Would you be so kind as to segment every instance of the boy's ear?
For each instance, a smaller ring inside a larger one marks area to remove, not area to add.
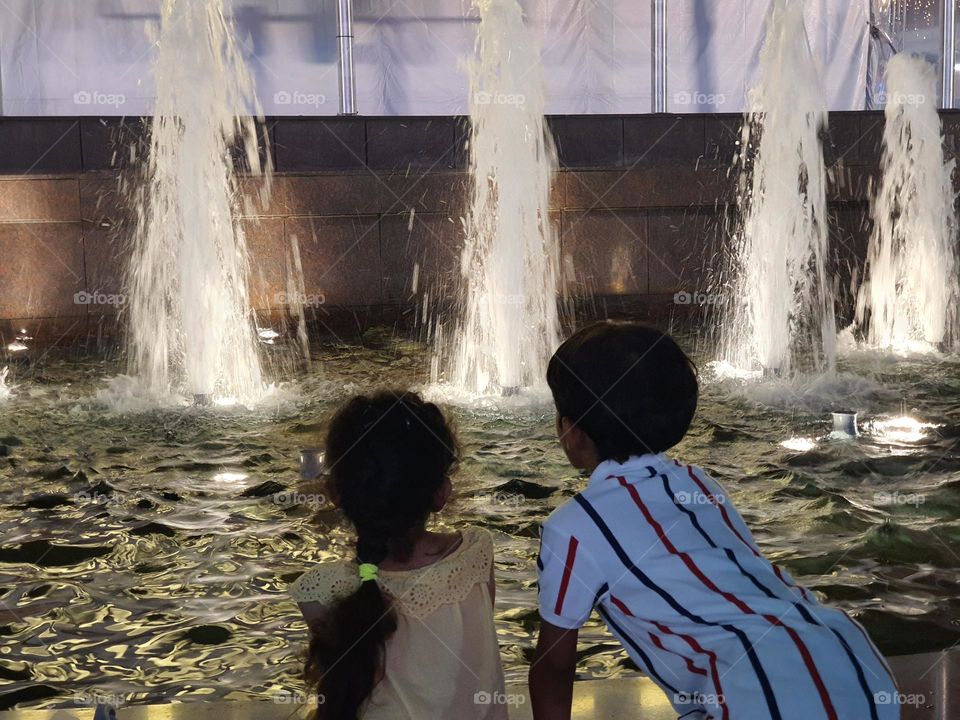
[[[557,422],[557,428],[558,436],[561,446],[568,455],[572,449],[575,451],[580,442],[582,431],[570,418],[558,415]]]
[[[558,436],[562,448],[570,463],[579,470],[592,471],[598,463],[596,446],[587,434],[575,423],[570,418],[560,416],[557,421]]]
[[[449,501],[452,494],[452,484],[449,476],[444,478],[444,480],[441,485],[435,492],[431,509],[434,512],[438,512],[442,510]]]

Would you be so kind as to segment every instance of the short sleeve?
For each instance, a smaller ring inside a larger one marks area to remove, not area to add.
[[[494,558],[494,544],[492,534],[486,529],[474,526],[469,526],[462,531],[464,535],[464,542],[469,544],[470,562],[484,580],[488,577]]]
[[[566,629],[578,629],[587,621],[594,607],[605,591],[606,586],[600,570],[575,533],[565,529],[551,518],[544,524],[541,534],[540,554],[537,561],[539,584],[539,609],[542,619],[558,627]]]
[[[354,573],[347,572],[345,566],[341,563],[323,563],[304,573],[288,587],[288,594],[297,603],[315,602],[324,605],[330,605],[335,601],[352,593],[359,585],[359,580]]]

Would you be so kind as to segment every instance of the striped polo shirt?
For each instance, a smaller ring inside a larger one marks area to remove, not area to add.
[[[641,670],[662,688],[681,717],[704,719],[889,720],[899,717],[896,689],[886,664],[861,626],[839,609],[824,607],[786,572],[763,557],[746,525],[719,484],[700,469],[674,461],[661,454],[630,458],[625,464],[605,460],[593,471],[587,488],[553,512],[543,525],[538,563],[540,613],[544,621],[564,629],[581,628],[595,608]]]

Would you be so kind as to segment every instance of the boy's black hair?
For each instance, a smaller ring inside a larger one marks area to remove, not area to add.
[[[637,323],[606,321],[593,324],[578,331],[563,343],[549,361],[547,378],[559,415],[567,418],[587,434],[596,446],[601,460],[625,461],[629,456],[663,452],[678,443],[685,435],[692,421],[698,401],[698,387],[696,367],[674,340],[666,333]]]

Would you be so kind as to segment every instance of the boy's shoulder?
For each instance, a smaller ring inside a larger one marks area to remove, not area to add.
[[[543,527],[553,530],[561,530],[568,531],[582,523],[584,520],[584,514],[583,509],[578,499],[583,496],[587,488],[585,488],[568,499],[552,511],[543,522]]]
[[[695,493],[707,495],[715,503],[726,503],[724,489],[702,468],[661,455],[648,461],[646,458],[609,468],[609,475],[595,475],[585,486],[559,506],[545,519],[543,525],[552,529],[568,531],[590,521],[591,513],[602,518],[612,507],[611,503],[619,507],[621,500],[628,503],[636,502],[633,496],[640,496],[649,506],[683,503],[685,498]],[[625,495],[627,487],[632,487],[630,496]]]

